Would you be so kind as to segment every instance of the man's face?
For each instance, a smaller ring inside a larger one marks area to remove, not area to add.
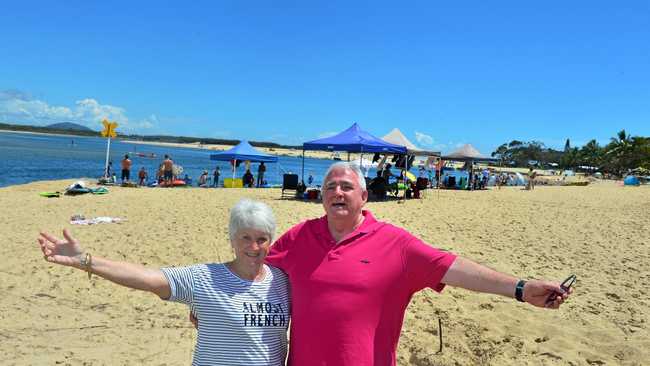
[[[361,211],[367,200],[367,191],[362,191],[356,174],[348,169],[341,168],[332,170],[325,180],[323,196],[323,204],[328,217],[334,219],[350,219],[354,224],[356,218],[361,215]]]

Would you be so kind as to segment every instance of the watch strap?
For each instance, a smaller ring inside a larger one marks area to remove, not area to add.
[[[517,283],[515,290],[515,297],[517,301],[521,302],[525,302],[524,298],[523,300],[523,295],[524,287],[527,281],[523,280],[519,280]]]

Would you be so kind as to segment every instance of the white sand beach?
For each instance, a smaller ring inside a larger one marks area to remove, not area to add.
[[[398,365],[647,365],[650,358],[650,187],[623,187],[613,182],[597,182],[585,187],[539,187],[531,192],[512,187],[475,192],[459,191],[429,191],[423,199],[397,202],[373,202],[366,205],[378,218],[402,226],[434,246],[457,253],[497,269],[527,278],[548,278],[561,280],[574,272],[578,277],[574,296],[558,311],[536,309],[511,299],[448,288],[440,295],[431,290],[420,291],[412,300],[406,314],[398,354]],[[39,197],[41,191],[63,190],[72,180],[33,183],[0,189],[0,202],[5,209],[0,220],[0,230],[5,237],[0,274],[0,357],[2,365],[189,365],[196,334],[188,319],[188,309],[182,305],[163,302],[153,295],[123,288],[96,277],[89,281],[84,272],[45,263],[35,240],[40,229],[58,233],[68,227],[92,254],[144,264],[151,267],[225,261],[232,257],[227,236],[228,209],[243,196],[268,202],[277,215],[280,234],[298,222],[324,214],[319,203],[280,199],[279,189],[162,189],[110,187],[110,194],[52,198]],[[86,217],[109,216],[127,219],[120,224],[70,225],[69,218],[76,213]],[[443,352],[438,355],[438,318],[443,323]]]

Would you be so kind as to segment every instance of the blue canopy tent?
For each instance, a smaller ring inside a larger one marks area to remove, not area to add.
[[[309,150],[334,151],[341,151],[362,153],[383,153],[406,154],[407,150],[405,146],[396,145],[385,141],[361,129],[356,122],[351,127],[336,135],[303,143],[303,159],[302,174],[304,182],[304,151]]]
[[[233,180],[235,177],[235,172],[237,161],[265,162],[278,162],[278,157],[264,153],[256,149],[252,146],[246,140],[242,140],[239,144],[228,150],[216,153],[210,155],[210,160],[221,161],[233,161]]]
[[[314,140],[303,143],[303,150],[343,151],[349,152],[372,153],[390,153],[405,154],[407,149],[403,146],[392,144],[374,136],[367,132],[362,130],[356,122],[351,127],[340,133],[330,137]]]

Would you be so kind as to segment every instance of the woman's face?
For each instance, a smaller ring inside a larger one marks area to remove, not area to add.
[[[271,236],[265,232],[255,229],[240,229],[235,235],[232,244],[235,254],[235,259],[245,264],[252,265],[262,265],[266,256],[267,256],[271,242]]]

